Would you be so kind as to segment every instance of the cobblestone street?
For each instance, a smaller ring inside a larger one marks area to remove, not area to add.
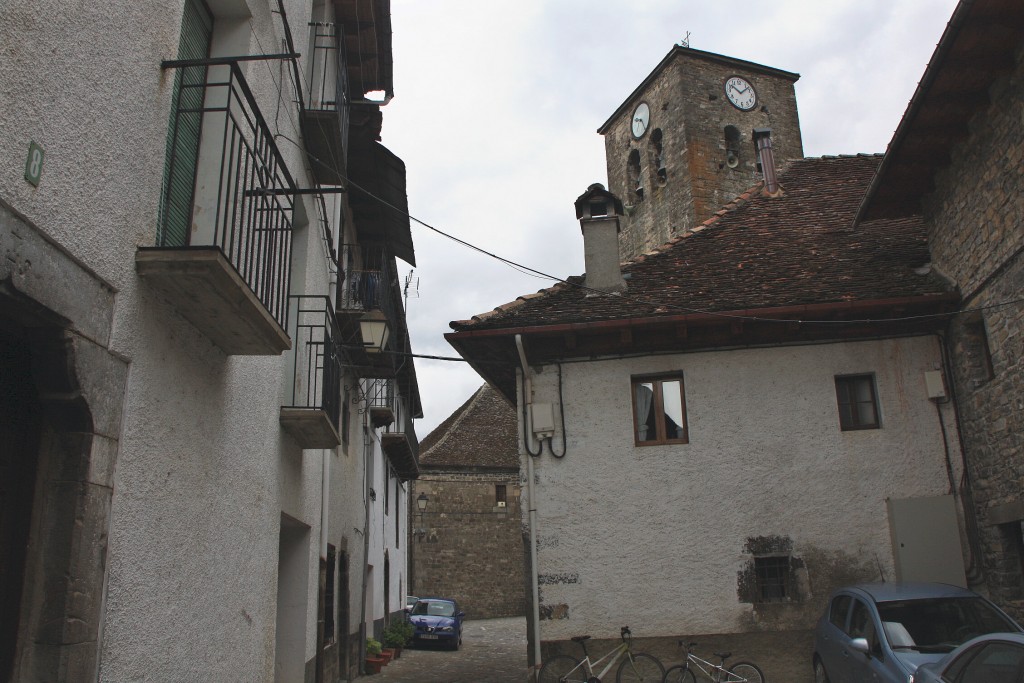
[[[395,683],[524,683],[528,678],[526,634],[526,622],[524,617],[465,621],[462,647],[456,652],[434,648],[406,648],[399,659],[394,660],[381,670],[381,674],[371,677],[364,677],[359,680]]]

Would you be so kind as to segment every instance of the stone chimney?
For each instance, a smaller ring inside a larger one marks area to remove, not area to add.
[[[584,239],[585,274],[585,287],[606,292],[620,292],[626,290],[626,283],[621,273],[620,264],[618,235],[620,230],[620,218],[623,214],[623,203],[599,183],[594,183],[575,202],[576,215],[579,220]]]
[[[764,193],[769,196],[776,197],[781,195],[772,148],[771,129],[767,128],[753,129],[753,139],[756,146],[758,158],[764,181]]]

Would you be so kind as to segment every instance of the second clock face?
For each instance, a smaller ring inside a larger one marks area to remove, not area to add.
[[[633,114],[631,125],[632,134],[636,138],[642,137],[648,128],[650,121],[650,111],[649,107],[645,102],[638,105]]]
[[[724,87],[727,98],[737,108],[744,111],[749,111],[755,107],[757,100],[756,92],[751,84],[740,76],[733,76],[726,81]]]

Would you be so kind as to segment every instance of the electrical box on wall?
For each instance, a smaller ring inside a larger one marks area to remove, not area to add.
[[[554,422],[554,413],[552,404],[548,403],[534,403],[530,405],[530,414],[533,433],[537,438],[541,438],[553,436],[555,431]]]
[[[929,399],[945,399],[947,396],[941,371],[926,371],[924,375],[926,387],[927,395]]]

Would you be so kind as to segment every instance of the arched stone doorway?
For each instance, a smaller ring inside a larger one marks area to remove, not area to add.
[[[4,521],[0,530],[0,652],[0,680],[94,681],[98,667],[109,518],[127,365],[106,349],[113,312],[113,290],[0,203],[0,241],[6,258],[0,265],[0,425],[0,478],[5,482],[0,490]]]

